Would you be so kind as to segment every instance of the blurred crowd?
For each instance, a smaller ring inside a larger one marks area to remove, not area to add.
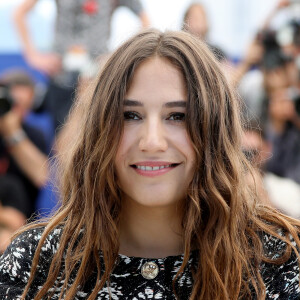
[[[53,51],[49,53],[41,53],[35,46],[26,22],[26,17],[39,0],[22,0],[13,15],[15,27],[23,46],[23,56],[28,65],[50,77],[47,91],[42,98],[36,91],[36,84],[31,76],[22,69],[11,69],[0,75],[0,253],[5,249],[13,232],[27,222],[50,214],[59,203],[59,194],[55,182],[55,160],[70,144],[81,115],[76,110],[69,116],[71,106],[78,93],[83,92],[88,83],[97,73],[101,64],[109,55],[107,45],[110,34],[110,25],[113,12],[120,6],[127,6],[140,20],[141,27],[151,26],[147,13],[139,0],[56,0],[57,14]],[[249,180],[255,180],[258,193],[263,193],[266,204],[274,206],[280,211],[296,218],[300,218],[300,31],[300,19],[293,14],[285,24],[275,30],[271,26],[272,20],[281,9],[292,8],[295,1],[283,0],[278,2],[274,10],[270,12],[239,61],[234,63],[222,49],[208,40],[209,22],[205,7],[199,1],[190,5],[184,15],[182,22],[182,30],[188,31],[206,42],[218,59],[230,82],[236,87],[240,98],[245,129],[243,141],[243,150],[246,156],[257,168],[257,173],[249,176]]]

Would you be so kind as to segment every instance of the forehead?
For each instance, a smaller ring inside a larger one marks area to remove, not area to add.
[[[141,101],[145,100],[154,101],[182,100],[186,98],[186,84],[182,72],[167,59],[158,57],[152,57],[154,58],[149,58],[142,62],[137,68],[133,76],[131,83],[127,92],[126,97]]]
[[[205,18],[206,16],[206,14],[203,6],[196,4],[192,6],[191,7],[188,12],[187,16],[188,18],[193,17],[200,17],[198,16]],[[202,19],[198,20],[201,21],[201,20]]]

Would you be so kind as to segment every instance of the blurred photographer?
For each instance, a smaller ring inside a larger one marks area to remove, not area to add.
[[[37,128],[27,123],[26,119],[31,110],[34,98],[34,83],[26,73],[18,72],[13,72],[3,77],[1,81],[0,90],[0,200],[1,204],[0,209],[0,252],[5,249],[6,243],[9,242],[6,238],[27,220],[34,213],[35,201],[39,190],[46,182],[48,177],[47,146],[43,133]]]
[[[246,124],[242,141],[243,152],[251,163],[255,166],[255,173],[247,175],[249,181],[255,183],[257,192],[261,195],[261,199],[264,204],[270,205],[276,208],[283,213],[298,219],[300,218],[300,185],[293,180],[276,175],[266,170],[266,165],[271,157],[271,145],[266,139],[264,130],[255,122],[253,121],[248,124]]]
[[[292,87],[297,88],[299,80],[299,74],[295,60],[292,56],[286,55],[279,45],[276,40],[274,31],[266,31],[260,33],[257,37],[255,43],[263,49],[261,57],[256,64],[256,68],[247,73],[245,77],[241,81],[239,85],[239,92],[247,107],[248,108],[247,113],[252,118],[260,118],[263,123],[266,118],[266,103],[269,97],[269,94],[278,89]]]
[[[34,8],[40,0],[22,0],[17,6],[15,11],[13,20],[23,48],[23,54],[26,61],[31,67],[42,72],[50,77],[50,81],[43,105],[44,110],[51,113],[55,123],[55,127],[58,131],[68,115],[69,110],[73,102],[74,96],[79,84],[83,84],[97,73],[97,57],[108,54],[108,42],[110,35],[110,29],[113,12],[120,6],[124,6],[131,10],[138,18],[142,27],[148,27],[150,23],[147,15],[142,5],[140,0],[81,0],[71,1],[59,0],[55,1],[57,9],[53,47],[50,52],[45,53],[36,47],[30,28],[27,21],[27,16]]]
[[[294,88],[279,88],[270,93],[267,105],[267,120],[265,127],[266,139],[271,145],[272,157],[267,162],[265,167],[266,171],[271,172],[279,176],[291,179],[300,184],[300,125],[299,102],[300,100],[299,93],[297,97]]]
[[[278,2],[260,27],[252,42],[249,45],[244,57],[236,69],[233,75],[233,82],[239,85],[239,93],[249,109],[251,117],[258,117],[262,114],[263,103],[269,91],[278,86],[295,86],[299,85],[299,72],[298,61],[295,48],[299,40],[298,36],[300,31],[297,28],[296,24],[299,24],[296,18],[299,18],[300,14],[294,14],[295,9],[300,8],[300,1],[285,0],[277,1]],[[279,13],[285,13],[289,20],[284,26],[281,26],[275,30],[271,23]]]

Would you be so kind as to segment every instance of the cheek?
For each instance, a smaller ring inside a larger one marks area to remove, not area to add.
[[[196,171],[196,153],[194,149],[193,144],[190,138],[186,132],[185,143],[185,153],[186,151],[188,165],[189,179],[191,181]]]
[[[185,180],[184,179],[185,183],[184,185],[186,189],[192,180],[196,171],[196,153],[194,149],[193,144],[186,130],[185,129],[182,133],[178,132],[173,134],[173,142],[172,140],[173,145],[176,145],[176,149],[183,155],[185,161],[185,165],[184,172],[182,175]]]
[[[115,161],[115,168],[117,172],[118,175],[119,173],[121,168],[124,163],[125,155],[126,143],[125,145],[124,140],[125,139],[121,138],[119,146],[116,154]]]
[[[196,154],[193,147],[193,144],[185,128],[182,130],[178,130],[171,133],[170,134],[171,138],[172,136],[173,143],[183,154],[187,159],[188,162],[194,162],[195,160]]]
[[[118,185],[122,185],[123,181],[124,181],[124,177],[126,161],[126,152],[127,146],[125,140],[122,138],[121,138],[117,153],[116,152],[115,162],[114,160],[115,165],[115,169],[117,180]]]
[[[126,165],[126,161],[130,158],[132,150],[132,148],[135,142],[134,138],[134,134],[132,134],[130,130],[126,129],[124,129],[121,137],[118,149],[115,160],[115,162],[117,173],[119,169]]]

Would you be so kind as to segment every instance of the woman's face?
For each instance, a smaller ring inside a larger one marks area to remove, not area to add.
[[[119,184],[124,196],[124,200],[133,201],[141,205],[155,207],[167,206],[172,205],[185,198],[188,187],[194,174],[195,153],[190,139],[187,133],[185,120],[186,110],[187,93],[183,76],[181,72],[165,59],[154,57],[141,63],[135,72],[132,82],[124,100],[123,109],[124,129],[115,161],[115,166]]]
[[[194,35],[203,39],[205,39],[208,31],[208,24],[206,14],[204,8],[200,5],[193,5],[189,12],[187,17],[186,22],[188,26],[188,31]]]
[[[285,122],[290,121],[294,119],[296,115],[295,105],[293,101],[288,94],[287,89],[279,89],[271,93],[269,100],[269,114],[272,119],[278,121]]]

